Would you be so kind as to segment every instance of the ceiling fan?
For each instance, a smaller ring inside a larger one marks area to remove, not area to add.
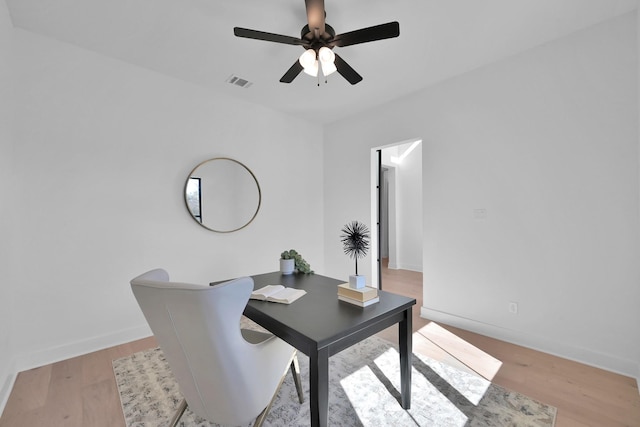
[[[306,50],[281,78],[279,82],[290,83],[303,71],[313,76],[317,76],[320,69],[325,77],[336,71],[353,85],[361,81],[362,77],[338,55],[333,52],[333,48],[342,47],[395,37],[399,36],[399,23],[395,21],[336,35],[334,29],[325,22],[324,0],[305,0],[308,24],[302,28],[300,38],[237,27],[234,27],[234,36],[292,45],[301,46]]]

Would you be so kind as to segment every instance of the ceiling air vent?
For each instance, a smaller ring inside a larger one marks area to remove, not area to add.
[[[239,77],[235,75],[231,75],[226,81],[231,84],[234,85],[244,88],[249,88],[252,84],[253,83],[245,79]]]

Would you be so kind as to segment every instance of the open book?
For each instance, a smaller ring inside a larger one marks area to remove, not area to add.
[[[303,289],[288,288],[281,285],[269,285],[253,291],[250,298],[256,300],[260,300],[274,302],[278,303],[289,304],[306,294],[306,291],[302,290]]]

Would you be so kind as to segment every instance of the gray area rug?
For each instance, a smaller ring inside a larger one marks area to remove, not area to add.
[[[523,395],[492,384],[484,378],[457,369],[414,352],[412,379],[412,409],[404,410],[400,404],[399,355],[395,346],[386,340],[373,336],[330,358],[329,412],[329,426],[364,426],[368,427],[405,426],[465,427],[470,426],[506,426],[531,427],[554,426],[556,408],[533,400]],[[160,349],[156,348],[113,361],[113,366],[127,427],[159,427],[168,423],[182,397]],[[308,357],[298,353],[306,402],[300,406],[290,372],[263,426],[309,426]],[[178,425],[186,427],[209,427],[217,425],[198,418],[188,408]]]

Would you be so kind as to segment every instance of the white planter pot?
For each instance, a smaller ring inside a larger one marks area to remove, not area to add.
[[[366,285],[366,280],[365,276],[361,275],[350,275],[349,278],[349,283],[351,288],[358,289],[364,288]]]
[[[293,259],[280,259],[280,270],[283,275],[289,275],[293,273],[295,268],[295,260]]]

